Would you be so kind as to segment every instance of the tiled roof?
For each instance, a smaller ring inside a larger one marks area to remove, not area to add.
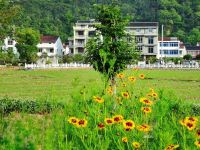
[[[131,22],[130,21],[129,26],[136,26],[134,27],[143,26],[158,26],[158,22]]]
[[[55,43],[57,41],[58,37],[59,36],[41,36],[41,43]]]
[[[200,46],[186,46],[186,50],[188,51],[189,50],[193,50],[200,51]]]

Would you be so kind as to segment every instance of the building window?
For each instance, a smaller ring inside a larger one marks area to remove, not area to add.
[[[54,51],[54,49],[50,49],[50,53],[53,53]]]
[[[42,52],[42,49],[39,49],[39,52]]]
[[[137,46],[137,48],[135,48],[139,51],[142,51],[143,49],[143,47],[141,46]]]
[[[136,31],[137,32],[141,32],[141,29],[137,28]]]
[[[91,37],[95,36],[95,31],[89,31],[88,36]]]
[[[149,48],[148,46],[148,53],[154,53],[154,47],[150,46]]]
[[[153,29],[151,28],[149,28],[149,32],[152,33],[153,31]]]
[[[78,49],[78,53],[83,53],[84,52],[84,48],[80,47]]]
[[[135,39],[136,43],[143,43],[143,37],[141,36],[136,36]]]
[[[84,35],[84,31],[78,31],[78,35]]]
[[[182,55],[182,51],[180,49],[179,54]]]
[[[13,45],[13,40],[8,40],[8,45]]]
[[[154,43],[154,39],[151,35],[151,37],[148,37],[148,44],[153,44]]]

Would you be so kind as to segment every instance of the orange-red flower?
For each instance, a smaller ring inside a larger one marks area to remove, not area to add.
[[[187,128],[187,129],[191,131],[192,130],[196,128],[196,124],[195,123],[187,122],[186,121],[185,125]]]
[[[128,92],[123,92],[121,93],[124,98],[128,99],[130,97]]]
[[[123,121],[123,116],[121,115],[117,115],[113,117],[113,119],[115,123],[119,123]]]
[[[198,121],[199,120],[195,117],[186,117],[185,120],[187,122],[193,123],[197,123]]]
[[[137,126],[137,128],[139,131],[148,132],[150,131],[151,127],[150,126],[146,124],[142,124],[142,125]]]
[[[124,122],[123,120],[123,125],[125,130],[128,131],[132,130],[135,126],[135,123],[131,120],[125,120]]]

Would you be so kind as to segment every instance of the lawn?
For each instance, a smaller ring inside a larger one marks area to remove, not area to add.
[[[54,149],[63,150],[67,149],[72,150],[107,150],[124,149],[159,150],[163,149],[168,150],[180,149],[181,150],[193,150],[200,147],[200,109],[199,104],[200,96],[199,92],[200,72],[192,70],[126,70],[124,73],[124,78],[117,78],[116,94],[113,93],[115,87],[108,86],[105,93],[102,95],[103,83],[101,75],[93,70],[89,69],[72,69],[70,70],[1,70],[0,75],[0,93],[1,97],[7,96],[11,98],[2,98],[0,101],[0,149],[5,150],[9,149],[46,150],[50,150]],[[142,74],[146,75],[144,79],[138,77]]]
[[[57,69],[58,70],[30,70],[26,71],[22,70],[0,70],[0,95],[1,97],[5,96],[17,98],[29,98],[42,100],[47,99],[56,99],[61,101],[65,101],[70,100],[73,95],[79,93],[84,87],[84,86],[91,90],[102,89],[102,82],[101,75],[97,72],[91,69],[65,69],[61,70]],[[198,102],[200,99],[200,70],[140,70],[135,74],[144,73],[146,78],[143,82],[135,85],[135,92],[141,92],[137,89],[141,90],[140,87],[146,85],[153,88],[161,90],[165,88],[165,92],[169,92],[172,94],[174,94],[181,99]],[[131,74],[133,70],[127,70],[126,73]]]

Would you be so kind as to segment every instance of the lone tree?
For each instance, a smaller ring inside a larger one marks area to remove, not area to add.
[[[116,74],[124,70],[127,66],[127,64],[129,64],[135,59],[137,55],[135,51],[135,47],[134,42],[125,30],[125,28],[128,24],[129,20],[128,17],[122,17],[120,9],[116,4],[112,5],[97,5],[97,14],[96,21],[99,22],[96,26],[95,24],[96,32],[96,36],[89,40],[86,46],[87,51],[86,52],[86,61],[90,63],[93,67],[96,70],[103,74],[106,78],[105,87],[107,86],[108,81],[112,81],[112,85],[116,84],[115,83],[115,78]]]

